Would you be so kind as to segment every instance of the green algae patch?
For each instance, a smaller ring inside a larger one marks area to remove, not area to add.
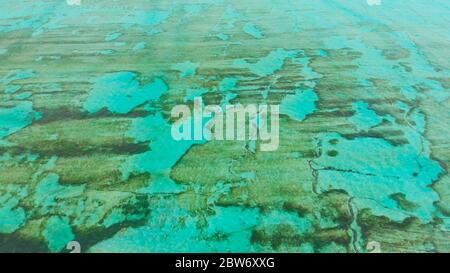
[[[280,107],[280,113],[287,115],[291,118],[298,121],[302,121],[309,115],[313,113],[317,110],[316,103],[319,99],[315,91],[311,89],[305,90],[297,90],[294,95],[287,95],[282,101]]]
[[[168,90],[167,84],[161,79],[157,78],[151,83],[141,85],[136,78],[138,76],[132,72],[118,72],[108,74],[97,79],[87,99],[84,104],[84,108],[91,113],[95,113],[104,108],[108,109],[111,113],[126,114],[138,106],[148,101],[157,99]]]

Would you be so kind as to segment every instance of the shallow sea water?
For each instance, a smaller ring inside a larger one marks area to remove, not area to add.
[[[0,0],[0,252],[68,252],[65,245],[74,240],[80,243],[83,252],[368,252],[367,244],[378,242],[382,252],[450,252],[450,178],[447,173],[450,162],[450,31],[450,2],[444,0],[382,1],[345,0],[252,0],[248,1],[218,0],[129,1],[81,0],[79,5],[70,5],[65,0]],[[260,141],[175,141],[171,136],[171,109],[177,104],[191,104],[200,95],[205,105],[246,104],[280,104],[280,142],[278,150],[270,152],[259,151]]]

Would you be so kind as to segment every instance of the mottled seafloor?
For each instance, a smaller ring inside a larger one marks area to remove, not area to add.
[[[222,0],[129,0],[125,1],[81,0],[81,5],[70,5],[64,0],[0,0],[0,252],[67,252],[66,244],[73,240],[80,242],[83,252],[367,252],[376,249],[383,252],[450,252],[450,178],[448,174],[450,159],[450,4],[449,0],[380,1],[352,0]],[[281,104],[280,147],[276,152],[260,152],[257,143],[233,141],[175,142],[170,135],[170,111],[175,104],[191,103],[194,96],[202,96],[204,104],[239,103]]]

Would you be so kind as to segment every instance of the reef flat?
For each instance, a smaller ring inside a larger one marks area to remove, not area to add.
[[[370,252],[374,243],[381,252],[450,252],[450,137],[450,2],[445,0],[382,0],[378,6],[367,0],[319,0],[315,1],[261,0],[130,0],[126,1],[98,0],[65,1],[22,0],[12,1],[0,0],[0,252],[68,252],[66,245],[71,241],[80,242],[82,252]],[[209,105],[264,103],[281,106],[279,150],[261,153],[253,142],[219,141],[175,141],[171,136],[171,110],[175,105],[184,104],[199,96]]]

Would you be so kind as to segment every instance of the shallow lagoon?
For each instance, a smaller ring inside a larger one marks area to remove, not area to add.
[[[84,252],[365,252],[368,242],[380,242],[382,252],[449,252],[450,213],[448,163],[450,60],[449,46],[450,4],[445,0],[418,1],[382,0],[380,5],[369,5],[367,1],[268,1],[199,0],[195,1],[129,1],[125,3],[83,0],[79,6],[72,6],[63,1],[0,1],[0,231],[0,251],[67,252],[65,245],[72,240],[80,242]],[[255,142],[201,141],[175,142],[170,135],[170,111],[174,105],[190,102],[201,95],[205,104],[216,105],[230,103],[281,104],[280,148],[274,152],[260,152]]]

